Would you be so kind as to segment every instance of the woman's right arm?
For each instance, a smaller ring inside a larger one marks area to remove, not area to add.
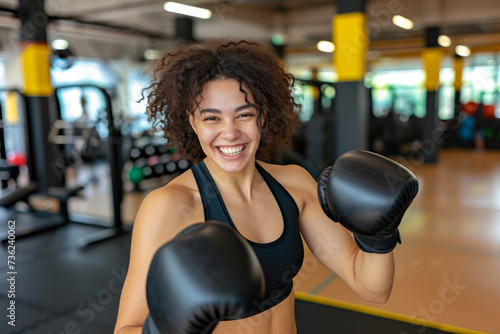
[[[124,334],[141,333],[143,325],[149,312],[146,297],[146,283],[149,266],[156,251],[186,226],[188,213],[186,211],[189,207],[189,194],[185,191],[166,186],[151,193],[145,198],[137,214],[133,229],[129,267],[122,291],[117,319],[114,334]]]

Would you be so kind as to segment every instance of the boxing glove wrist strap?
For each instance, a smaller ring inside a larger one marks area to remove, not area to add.
[[[354,234],[354,238],[359,248],[363,251],[369,253],[374,253],[383,254],[388,253],[396,247],[397,243],[401,243],[401,239],[400,234],[398,228],[395,231],[389,234],[383,234],[383,233],[371,236],[356,234]]]

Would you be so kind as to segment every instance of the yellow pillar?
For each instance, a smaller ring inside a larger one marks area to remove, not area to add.
[[[334,112],[328,116],[333,118],[331,123],[333,128],[329,130],[329,146],[333,148],[333,152],[325,160],[331,162],[343,153],[353,150],[366,150],[369,146],[369,132],[368,128],[369,98],[368,91],[364,84],[364,77],[366,69],[366,58],[369,42],[366,26],[365,0],[336,0],[337,12],[333,19],[333,42],[335,46],[333,61],[338,78],[336,85],[336,95],[334,101]]]
[[[363,80],[366,66],[366,55],[368,48],[368,36],[365,28],[366,20],[365,13],[361,12],[346,13],[338,14],[333,18],[333,42],[335,46],[335,50],[333,60],[338,77],[338,82],[351,81],[356,81]]]
[[[454,66],[455,78],[454,83],[455,91],[458,92],[461,90],[462,84],[462,76],[464,65],[464,61],[463,57],[456,55],[454,58]]]
[[[23,83],[24,81],[23,93],[27,96],[50,96],[53,92],[50,76],[50,61],[51,51],[46,42],[36,41],[26,41],[21,46],[21,61],[23,72]]]

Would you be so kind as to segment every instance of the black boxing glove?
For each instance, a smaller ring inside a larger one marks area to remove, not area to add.
[[[333,220],[340,223],[354,234],[355,241],[362,251],[373,253],[387,253],[393,250],[398,242],[401,243],[398,227],[405,212],[418,192],[418,182],[414,174],[404,166],[378,154],[366,151],[352,151],[344,154],[337,159],[333,166],[326,168],[319,177],[318,186],[318,197],[324,212]]]
[[[150,313],[143,327],[143,334],[206,334],[211,333],[219,321],[241,319],[255,312],[255,308],[263,297],[265,289],[264,276],[259,260],[246,240],[229,226],[219,222],[207,222],[193,225],[185,229],[158,250],[152,260],[147,278],[146,293]]]
[[[151,313],[147,315],[147,317],[144,324],[143,323],[142,333],[145,334],[162,334],[157,327],[152,318]]]

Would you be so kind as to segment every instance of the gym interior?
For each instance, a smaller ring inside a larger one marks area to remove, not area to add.
[[[296,79],[296,99],[301,105],[302,131],[295,136],[293,153],[280,159],[279,163],[300,165],[316,178],[344,152],[367,149],[401,163],[418,177],[420,190],[400,225],[402,244],[395,249],[396,273],[391,299],[385,304],[368,303],[354,294],[341,279],[324,267],[307,248],[302,269],[294,279],[297,329],[299,334],[344,333],[500,333],[500,134],[500,6],[496,0],[178,0],[181,5],[198,6],[198,18],[174,8],[176,3],[157,0],[0,0],[0,234],[3,242],[0,248],[0,333],[52,334],[67,333],[113,333],[122,287],[127,272],[134,219],[142,200],[153,190],[163,186],[192,166],[157,132],[146,118],[143,91],[150,81],[150,66],[162,53],[188,42],[222,38],[255,41],[273,48]]]

